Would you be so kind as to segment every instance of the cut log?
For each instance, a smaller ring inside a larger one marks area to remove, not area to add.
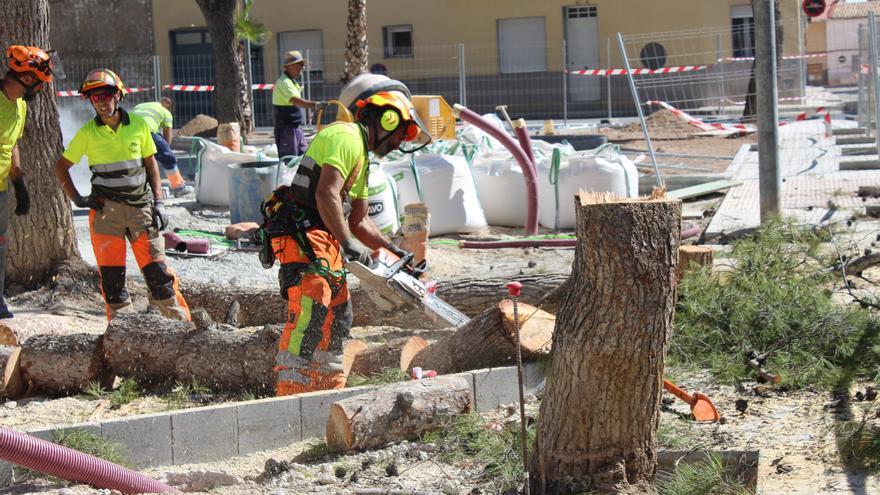
[[[411,361],[409,369],[417,366],[425,370],[435,370],[440,374],[446,374],[489,367],[509,365],[515,362],[515,339],[513,329],[513,310],[511,301],[505,300],[486,310],[463,326],[420,351]],[[524,303],[519,303],[518,308],[520,320],[521,344],[522,356],[524,360],[532,359],[549,353],[555,321],[553,315]]]
[[[207,361],[216,348],[191,349],[186,347],[186,333],[196,330],[194,324],[166,318],[160,315],[135,313],[117,315],[108,326],[104,339],[104,355],[108,369],[117,376],[135,379],[143,383],[164,383],[176,379],[176,364],[179,359],[179,354],[184,352],[203,353]],[[209,366],[214,367],[213,361]]]
[[[714,260],[714,252],[712,248],[706,246],[690,245],[683,245],[679,247],[678,262],[676,273],[676,281],[680,281],[685,274],[697,268],[707,266],[711,267]]]
[[[92,333],[99,334],[103,332],[107,324],[104,318],[87,319],[70,317],[43,313],[20,313],[14,318],[0,319],[0,345],[19,346],[28,338],[35,335],[60,335],[80,333]]]
[[[4,397],[16,399],[22,396],[26,389],[21,375],[20,366],[20,347],[2,345],[0,348],[0,370],[2,370],[2,382],[0,382],[0,397]]]
[[[234,300],[239,302],[238,324],[242,326],[260,326],[285,322],[287,315],[287,301],[281,298],[278,288],[259,288],[222,286],[183,280],[181,290],[191,308],[204,308],[215,321],[224,321]],[[437,296],[472,318],[506,295],[507,277],[493,278],[461,278],[438,282]],[[413,308],[403,311],[385,311],[379,308],[358,285],[353,276],[350,286],[354,315],[353,326],[386,325],[401,328],[437,328],[445,326],[442,321],[433,323],[426,319],[422,308]],[[522,275],[515,278],[524,284],[520,302],[537,303],[546,294],[567,280],[568,275],[564,273]]]
[[[25,340],[22,345],[20,358],[23,377],[32,389],[52,393],[75,393],[81,391],[91,383],[97,383],[106,388],[111,388],[114,376],[103,364],[102,335],[81,333],[69,335],[36,335]]]
[[[423,338],[416,336],[393,339],[386,343],[371,347],[361,351],[354,358],[350,373],[362,376],[369,377],[380,374],[384,370],[390,368],[398,368],[403,371],[408,371],[410,362],[418,352],[429,345]]]
[[[326,444],[337,451],[363,450],[414,437],[439,426],[442,418],[470,412],[472,403],[471,384],[464,377],[442,376],[441,377],[391,384],[374,391],[342,400],[331,405],[326,431]]]
[[[559,309],[553,337],[553,354],[539,414],[540,420],[530,463],[530,488],[533,493],[567,493],[583,491],[586,487],[597,493],[651,493],[657,469],[657,433],[663,369],[676,300],[675,277],[681,226],[681,201],[665,199],[661,193],[645,199],[622,199],[611,195],[581,192],[576,202],[577,246],[570,282]]]

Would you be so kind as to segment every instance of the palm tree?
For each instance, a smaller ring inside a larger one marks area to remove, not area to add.
[[[348,33],[346,43],[345,66],[342,82],[347,83],[356,76],[362,73],[368,72],[368,52],[367,33],[366,10],[366,0],[348,0],[348,19],[347,23]]]
[[[8,236],[8,256],[6,270],[7,287],[11,281],[32,288],[48,282],[58,263],[67,260],[80,260],[69,202],[60,188],[54,175],[54,165],[63,151],[58,109],[53,84],[48,90],[40,92],[36,99],[28,103],[28,111],[24,138],[18,143],[27,186],[34,201],[29,213],[24,216],[11,215]],[[45,49],[49,47],[49,0],[0,1],[0,17],[3,21],[3,27],[0,31],[0,47],[16,44],[39,46]]]

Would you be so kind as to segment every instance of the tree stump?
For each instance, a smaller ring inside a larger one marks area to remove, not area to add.
[[[659,195],[637,200],[617,198],[611,195],[580,192],[577,201],[577,245],[572,274],[558,312],[553,339],[553,357],[541,407],[536,443],[531,458],[531,487],[533,493],[572,493],[586,491],[601,493],[650,493],[657,469],[657,432],[664,360],[675,303],[675,275],[680,237],[681,202]]]
[[[102,336],[94,334],[73,334],[71,335],[38,335],[28,338],[22,345],[20,358],[22,371],[25,379],[32,389],[52,393],[77,393],[94,382],[107,389],[112,386],[114,376],[103,364]]]
[[[711,267],[714,260],[714,252],[711,247],[694,245],[683,245],[679,247],[679,254],[678,263],[676,271],[676,282],[680,281],[684,275],[698,267],[708,266]],[[696,268],[692,264],[698,265]]]
[[[393,339],[386,343],[364,349],[355,355],[349,374],[369,377],[380,374],[384,370],[390,368],[398,368],[403,371],[408,371],[410,362],[418,352],[429,345],[423,338],[416,336]]]
[[[2,382],[0,382],[0,397],[17,398],[22,396],[26,390],[20,369],[20,348],[11,346],[0,345],[0,370],[2,370]]]
[[[513,330],[513,314],[511,301],[505,300],[488,309],[463,326],[420,351],[412,360],[409,368],[418,366],[425,370],[436,370],[440,375],[476,369],[508,365],[515,362],[515,338]],[[519,303],[519,309],[522,358],[528,359],[549,353],[555,320],[553,316],[528,304]]]
[[[372,392],[344,399],[331,405],[326,431],[326,444],[338,451],[362,450],[413,437],[438,426],[442,418],[467,413],[472,409],[471,384],[464,377],[442,376],[437,378],[416,380],[388,385]]]

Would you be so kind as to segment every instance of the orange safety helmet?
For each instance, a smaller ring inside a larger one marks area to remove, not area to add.
[[[54,55],[54,49],[47,52],[37,47],[32,46],[12,45],[7,48],[6,53],[9,68],[16,73],[32,73],[41,81],[45,83],[51,82],[57,59]]]
[[[389,132],[394,131],[402,125],[406,125],[404,142],[409,144],[405,150],[402,146],[400,151],[411,152],[416,151],[424,147],[431,142],[432,138],[411,102],[404,94],[395,91],[376,93],[365,99],[359,100],[354,104],[357,108],[356,120],[378,117],[381,128]]]
[[[105,68],[98,68],[90,71],[82,82],[78,91],[85,99],[89,93],[104,88],[108,88],[119,92],[124,99],[125,93],[125,87],[123,82],[119,76],[114,72]]]

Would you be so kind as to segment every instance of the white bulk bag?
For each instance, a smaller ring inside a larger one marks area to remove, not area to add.
[[[634,198],[638,196],[638,172],[634,164],[620,153],[618,145],[607,144],[595,149],[573,153],[566,159],[559,153],[549,160],[545,160],[539,170],[539,174],[547,175],[550,180],[539,180],[539,222],[545,227],[559,229],[570,229],[575,227],[575,197],[580,190],[595,192],[609,192],[624,198]]]
[[[370,219],[383,234],[390,235],[396,234],[400,227],[400,223],[396,193],[396,185],[394,180],[379,163],[374,163],[369,166],[368,185],[368,214]]]
[[[416,174],[420,184],[423,201],[428,207],[431,215],[430,226],[430,236],[454,233],[470,233],[478,231],[487,226],[485,215],[479,201],[470,168],[465,158],[458,156],[434,154],[419,154],[414,156]],[[404,205],[409,203],[399,203]]]
[[[416,171],[412,155],[406,155],[404,158],[382,163],[384,170],[391,176],[395,183],[398,204],[401,210],[405,205],[422,202],[419,178]]]
[[[472,171],[478,194],[488,225],[512,227],[520,227],[525,225],[527,213],[527,202],[525,182],[521,167],[511,154],[506,152],[492,152],[476,155],[472,165]],[[547,181],[546,176],[538,179]]]
[[[228,165],[235,163],[244,163],[257,161],[257,157],[253,154],[233,152],[227,148],[206,140],[202,144],[206,147],[201,153],[199,162],[200,166],[195,178],[196,186],[196,199],[198,203],[214,206],[229,206],[229,185],[230,173]]]

